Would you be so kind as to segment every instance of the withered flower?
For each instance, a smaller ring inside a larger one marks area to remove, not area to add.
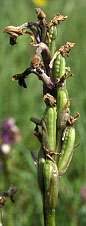
[[[67,54],[68,57],[70,52],[70,51],[73,46],[74,48],[75,43],[67,42],[66,44],[60,47],[58,51],[56,51],[51,61],[50,62],[49,67],[52,68],[53,67],[53,63],[56,58],[59,54],[63,54],[61,55],[64,56]]]
[[[4,196],[0,196],[0,209],[4,206],[6,201],[6,197]]]
[[[57,15],[53,18],[53,21],[52,19],[49,25],[50,28],[51,26],[59,24],[60,21],[63,21],[67,19],[68,17],[69,16],[64,16],[59,14],[55,14]]]
[[[12,45],[16,44],[17,37],[28,33],[25,29],[24,31],[24,27],[22,25],[20,26],[15,26],[17,27],[13,26],[7,26],[4,30],[3,32],[5,32],[9,34],[10,36],[10,44]]]
[[[46,104],[46,105],[51,106],[56,106],[56,100],[53,96],[48,93],[46,93],[46,96],[45,94],[43,98]]]
[[[14,196],[16,193],[18,189],[16,189],[18,188],[13,185],[11,185],[9,189],[8,190],[8,191],[2,193],[0,197],[0,207],[1,209],[4,205],[6,201],[6,199],[8,196],[11,200],[13,204],[14,202]]]
[[[44,12],[39,8],[36,8],[36,13],[39,20],[44,20],[42,19],[46,18],[46,16]]]
[[[14,75],[13,76],[11,80],[13,81],[18,80],[19,86],[24,86],[22,87],[27,88],[27,86],[25,82],[25,78],[28,76],[23,74],[25,73],[23,73]]]
[[[35,54],[31,61],[31,67],[34,68],[39,68],[40,63],[41,59],[39,55]]]

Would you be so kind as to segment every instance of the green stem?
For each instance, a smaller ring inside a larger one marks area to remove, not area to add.
[[[0,226],[3,226],[2,221],[2,210],[0,210]]]
[[[45,204],[43,208],[44,212],[44,226],[55,226],[55,210],[54,209],[48,210],[45,212]]]

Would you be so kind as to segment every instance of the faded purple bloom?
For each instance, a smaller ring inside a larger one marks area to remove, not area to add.
[[[12,145],[16,142],[19,142],[21,138],[19,129],[15,124],[15,122],[13,118],[8,118],[8,119],[2,122],[2,126],[1,137],[2,143],[6,143],[7,144]]]
[[[86,185],[84,185],[81,189],[81,196],[83,201],[86,202]]]
[[[5,129],[9,129],[16,124],[15,123],[15,122],[13,118],[8,118],[8,119],[2,122],[2,128]]]

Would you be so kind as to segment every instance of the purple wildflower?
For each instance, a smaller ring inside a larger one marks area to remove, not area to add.
[[[83,202],[86,202],[86,183],[81,189],[81,195]]]
[[[2,128],[4,129],[8,129],[15,125],[15,122],[13,118],[8,118],[8,119],[2,122]]]
[[[15,124],[15,122],[13,118],[8,118],[8,119],[2,122],[2,126],[1,137],[2,143],[5,143],[10,145],[10,146],[14,144],[15,142],[19,142],[21,138],[19,129]]]

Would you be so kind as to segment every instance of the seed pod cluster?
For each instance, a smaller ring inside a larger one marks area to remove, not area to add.
[[[56,151],[61,153],[60,157],[58,159],[58,167],[59,175],[61,175],[66,172],[67,169],[69,165],[72,158],[73,153],[74,149],[75,135],[75,130],[73,126],[74,125],[70,125],[70,111],[68,101],[68,93],[66,87],[66,81],[63,80],[63,84],[60,83],[60,88],[58,85],[57,92],[57,146]],[[56,58],[55,62],[54,63],[54,72],[56,67],[57,71],[57,73],[56,73],[59,79],[63,78],[62,77],[65,73],[65,59],[60,53]],[[64,135],[63,139],[62,140],[63,133]]]

